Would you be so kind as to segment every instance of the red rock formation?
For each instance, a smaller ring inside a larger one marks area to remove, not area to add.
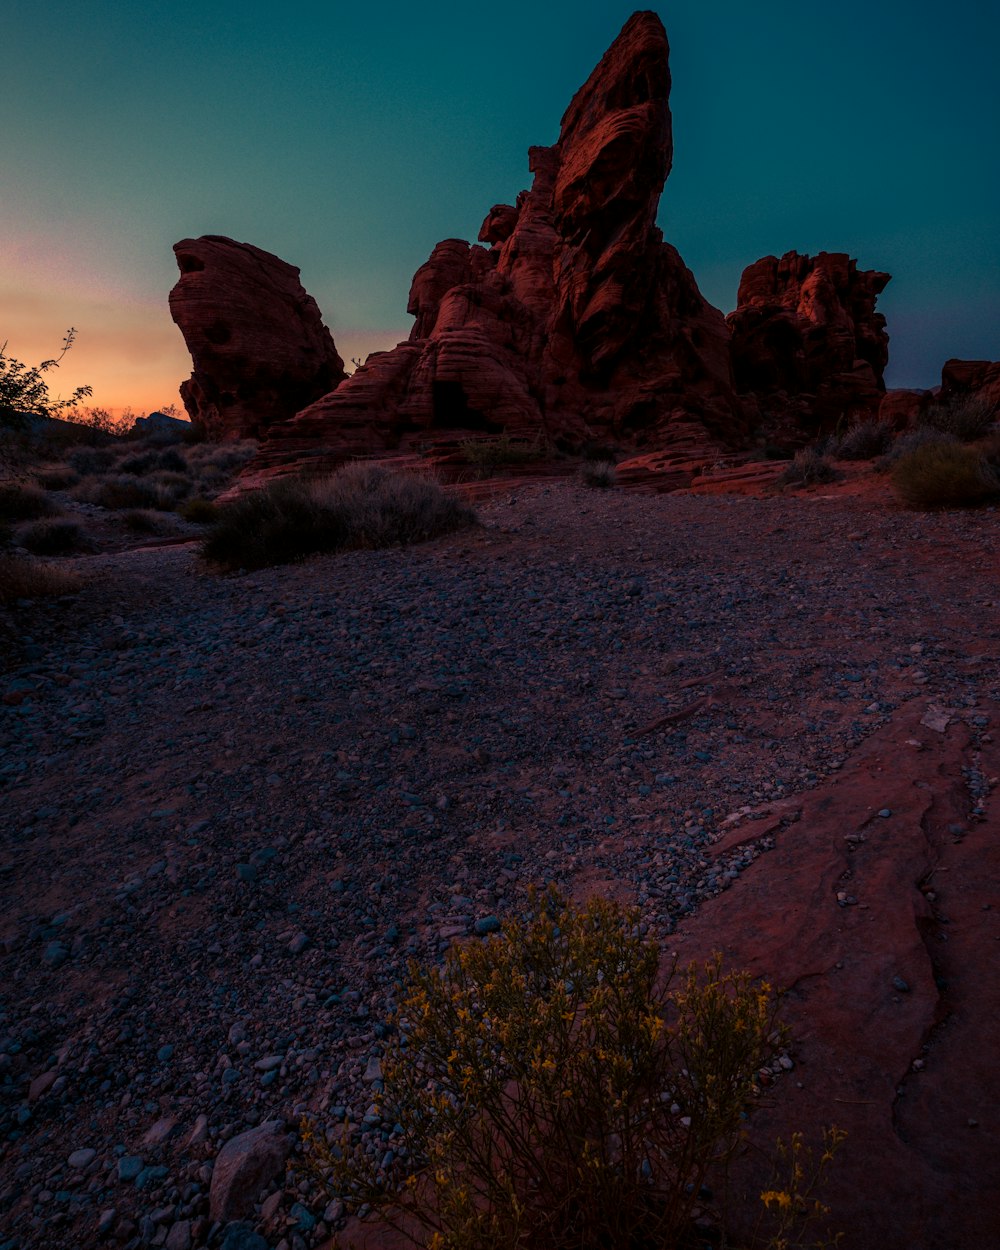
[[[747,1235],[758,1217],[760,1191],[774,1187],[769,1162],[776,1140],[801,1131],[814,1146],[824,1125],[836,1124],[849,1134],[819,1195],[844,1235],[843,1250],[899,1250],[996,1245],[1000,1227],[1000,1125],[985,1109],[995,1106],[996,1062],[994,1039],[1000,1026],[1000,918],[997,911],[1000,847],[989,818],[975,817],[966,779],[971,768],[991,777],[1000,769],[1000,749],[989,736],[977,743],[965,724],[935,705],[907,704],[884,731],[870,738],[836,780],[784,802],[770,817],[742,826],[713,848],[716,855],[766,835],[775,838],[775,849],[742,875],[737,887],[707,904],[671,938],[682,965],[721,950],[727,966],[748,969],[785,993],[782,1014],[790,1027],[796,1068],[749,1119],[751,1150],[737,1159],[728,1178],[734,1236]]]
[[[880,402],[877,419],[887,422],[897,430],[903,430],[914,426],[933,401],[933,391],[918,389],[888,389]]]
[[[414,278],[408,308],[417,319],[409,342],[372,358],[338,389],[270,431],[261,466],[290,464],[303,453],[326,447],[333,461],[357,453],[413,447],[430,439],[496,433],[541,435],[568,447],[596,438],[643,449],[669,445],[672,424],[698,422],[713,435],[725,437],[740,428],[740,409],[732,387],[728,334],[723,316],[703,299],[690,272],[654,224],[658,202],[672,159],[668,43],[659,17],[645,11],[634,15],[571,103],[555,146],[532,148],[528,157],[534,185],[511,205],[494,206],[479,233],[489,249],[452,239],[439,244]]]
[[[858,270],[856,261],[841,253],[820,253],[813,258],[791,251],[779,259],[769,255],[744,270],[738,292],[737,309],[726,318],[732,333],[733,368],[738,391],[755,396],[763,419],[786,418],[812,429],[841,418],[875,414],[884,392],[883,372],[889,356],[884,317],[875,311],[876,299],[891,278],[886,273]]]
[[[213,440],[262,435],[273,422],[283,420],[335,387],[345,377],[343,363],[316,304],[299,283],[299,270],[266,251],[218,235],[180,241],[174,248],[181,276],[170,294],[170,313],[184,336],[194,366],[191,378],[181,386],[181,396],[192,421],[203,427]]]
[[[949,359],[942,368],[942,382],[938,394],[938,402],[949,403],[959,399],[972,398],[980,399],[987,404],[992,405],[1000,417],[1000,362],[972,361]]]

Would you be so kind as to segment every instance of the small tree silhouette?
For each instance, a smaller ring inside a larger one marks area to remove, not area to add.
[[[33,416],[52,417],[76,407],[81,400],[92,395],[92,386],[79,386],[68,399],[51,399],[44,374],[57,367],[75,342],[76,330],[71,326],[63,340],[62,349],[57,357],[43,361],[35,366],[29,366],[7,354],[7,341],[0,348],[0,430],[14,430],[23,429],[28,418]]]

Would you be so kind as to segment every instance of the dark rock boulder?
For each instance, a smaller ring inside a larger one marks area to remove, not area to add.
[[[191,419],[215,440],[262,436],[273,423],[286,419],[336,386],[345,376],[343,364],[317,305],[300,284],[298,269],[266,251],[218,235],[180,241],[174,248],[181,276],[170,294],[170,313],[181,331],[193,360],[192,377],[181,386],[181,396]]]
[[[752,397],[764,421],[784,420],[809,430],[876,413],[885,390],[883,373],[889,357],[885,318],[875,311],[876,300],[891,278],[887,273],[858,270],[857,262],[845,254],[820,252],[814,258],[791,251],[780,258],[767,256],[745,269],[739,287],[736,309],[727,319],[732,335],[732,361],[738,392]]]

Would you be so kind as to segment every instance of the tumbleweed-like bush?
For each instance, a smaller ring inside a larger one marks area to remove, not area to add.
[[[780,1037],[769,987],[723,971],[718,955],[704,968],[663,976],[658,946],[640,937],[637,913],[598,898],[577,909],[551,891],[533,895],[530,919],[507,923],[497,939],[451,949],[441,969],[411,968],[412,985],[398,1007],[398,1033],[382,1059],[381,1117],[401,1129],[390,1162],[366,1151],[356,1126],[344,1124],[338,1140],[304,1128],[313,1165],[329,1192],[351,1205],[371,1204],[388,1223],[405,1229],[416,1244],[440,1250],[642,1250],[674,1246],[690,1222],[707,1170],[734,1149],[759,1067],[774,1056]]]

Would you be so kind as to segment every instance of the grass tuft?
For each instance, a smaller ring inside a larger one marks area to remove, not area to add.
[[[828,457],[814,448],[806,448],[796,452],[792,461],[777,480],[782,485],[808,485],[829,483],[837,479],[838,474]]]
[[[602,489],[607,489],[615,486],[617,479],[616,466],[612,460],[595,460],[593,461],[585,461],[580,470],[580,477],[584,484],[591,487]]]
[[[894,435],[891,425],[885,421],[874,419],[855,422],[838,438],[832,440],[827,450],[831,456],[848,461],[868,461],[886,453],[892,445]]]

